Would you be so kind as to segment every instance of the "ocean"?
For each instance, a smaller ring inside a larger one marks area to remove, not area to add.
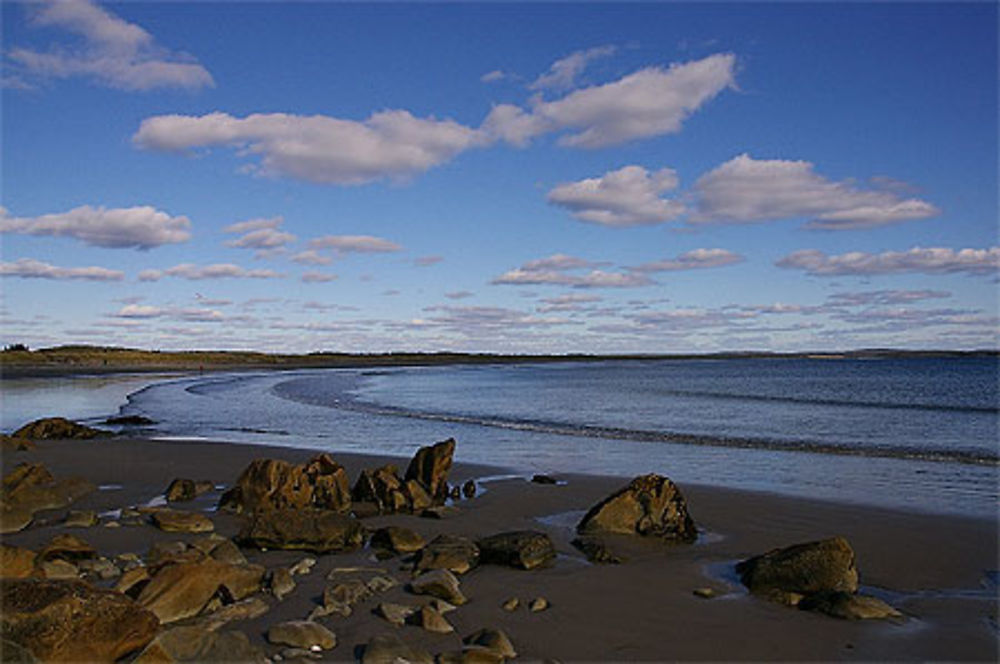
[[[90,415],[78,403],[76,416],[94,421],[115,413],[144,415],[158,422],[148,433],[161,437],[201,438],[409,457],[420,446],[452,436],[458,440],[456,460],[501,466],[519,473],[593,473],[626,477],[655,471],[679,481],[934,513],[989,517],[997,516],[1000,407],[998,364],[994,358],[971,358],[646,360],[520,365],[490,365],[219,374],[157,380],[129,393],[117,409],[110,398],[136,383],[102,388],[110,399],[102,406],[92,399]],[[30,391],[22,392],[14,413],[3,404],[5,429],[30,418]],[[78,394],[88,379],[79,379]]]

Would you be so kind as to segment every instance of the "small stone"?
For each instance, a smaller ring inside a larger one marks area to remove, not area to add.
[[[405,624],[407,618],[416,612],[417,608],[412,606],[394,603],[380,603],[374,612],[392,624],[398,626]]]
[[[456,610],[456,606],[446,601],[439,598],[432,598],[428,603],[429,606],[433,607],[441,616]]]
[[[512,612],[519,608],[520,604],[520,600],[516,597],[511,597],[503,602],[502,607],[505,611]]]
[[[269,588],[271,592],[279,601],[295,590],[296,584],[287,568],[276,568],[269,573]]]
[[[705,599],[711,599],[717,596],[717,592],[713,588],[707,587],[702,587],[692,590],[693,594],[698,597]]]
[[[459,588],[459,582],[455,575],[444,569],[437,569],[425,573],[413,580],[410,585],[410,589],[413,594],[434,596],[456,605],[466,604],[467,600]]]
[[[95,526],[99,521],[98,516],[94,511],[86,510],[72,510],[68,513],[63,525],[69,527],[78,527],[85,528]]]
[[[508,636],[502,630],[491,628],[484,628],[464,638],[462,642],[467,645],[482,646],[492,651],[501,657],[509,659],[517,658],[517,654]]]
[[[450,489],[449,496],[451,499],[456,501],[460,499],[462,495],[461,493],[461,489],[457,484]]]
[[[267,638],[270,643],[294,647],[310,649],[314,646],[327,650],[334,648],[337,642],[334,634],[321,624],[309,621],[291,621],[271,626],[267,633]]]
[[[111,520],[113,521],[108,521],[103,524],[104,527],[109,528],[117,528],[121,527],[122,524],[120,522]]]
[[[208,517],[199,513],[164,509],[152,513],[153,524],[165,532],[182,532],[193,533],[210,532],[214,530],[214,525]]]
[[[534,613],[540,612],[545,610],[549,608],[549,603],[547,599],[543,597],[539,597],[532,600],[529,605],[529,610]]]
[[[386,576],[378,575],[369,580],[366,584],[366,587],[373,593],[381,593],[399,585],[399,582],[392,578]]]
[[[310,573],[313,567],[317,562],[315,558],[311,557],[305,557],[289,568],[289,572],[293,575],[304,575]]]
[[[425,605],[410,616],[409,622],[420,627],[429,632],[442,634],[453,633],[455,629],[435,608],[429,605]]]
[[[554,485],[558,483],[556,479],[548,475],[542,474],[534,474],[531,480],[534,483],[546,485]]]
[[[477,492],[477,488],[475,482],[472,480],[467,480],[462,486],[462,492],[463,496],[467,499],[471,499],[475,496]]]

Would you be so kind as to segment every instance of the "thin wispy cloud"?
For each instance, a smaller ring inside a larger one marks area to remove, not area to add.
[[[12,233],[39,236],[70,237],[92,246],[111,248],[130,248],[146,250],[168,244],[187,242],[191,237],[191,222],[186,216],[174,216],[149,206],[139,206],[127,208],[109,208],[84,205],[65,212],[48,214],[34,217],[11,217],[5,208],[0,207],[0,233]]]
[[[707,249],[702,248],[686,252],[672,259],[665,259],[642,264],[627,268],[638,272],[668,272],[715,268],[733,265],[743,262],[745,257],[737,253],[728,250],[716,248]]]
[[[0,262],[0,277],[15,277],[29,279],[68,280],[101,281],[99,282],[119,281],[123,280],[125,276],[123,272],[98,266],[80,267],[60,267],[34,259],[24,258],[11,262]]]
[[[372,253],[389,253],[401,251],[403,247],[396,243],[379,237],[364,235],[329,235],[312,239],[307,243],[310,250],[328,249],[340,254],[361,253],[365,254]]]
[[[949,248],[934,247],[928,248],[915,247],[906,251],[889,251],[876,254],[859,251],[838,255],[828,255],[819,250],[811,249],[796,251],[775,262],[778,267],[801,270],[816,276],[901,274],[906,273],[940,274],[963,273],[974,275],[994,275],[1000,272],[1000,246],[981,249],[968,248],[956,250]]]
[[[146,91],[165,88],[196,89],[215,86],[214,80],[208,70],[191,55],[171,50],[159,44],[149,32],[88,0],[46,0],[25,5],[30,14],[30,24],[40,29],[45,28],[63,37],[47,50],[41,51],[16,45],[6,50],[7,68],[13,69],[12,80],[19,81],[23,87],[31,87],[28,81],[84,77],[104,86],[130,91]]]
[[[269,269],[257,269],[249,270],[238,265],[229,263],[210,264],[201,266],[189,263],[184,263],[163,270],[155,269],[142,270],[139,275],[139,281],[157,281],[165,277],[174,277],[192,280],[233,279],[270,279],[283,278],[284,275]]]
[[[528,88],[535,90],[569,90],[576,86],[577,80],[591,61],[613,55],[617,48],[612,45],[605,45],[575,52],[554,62],[548,71],[535,80]]]

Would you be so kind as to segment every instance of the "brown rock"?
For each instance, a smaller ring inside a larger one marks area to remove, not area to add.
[[[287,568],[278,567],[268,572],[268,588],[279,601],[295,590],[296,584],[291,574]]]
[[[405,480],[415,479],[421,483],[435,504],[443,504],[447,496],[448,489],[447,478],[451,468],[456,441],[452,438],[431,446],[421,447],[410,462],[405,475]]]
[[[126,594],[134,599],[138,596],[142,589],[150,579],[149,571],[147,567],[135,567],[124,572],[115,585],[114,590]]]
[[[88,439],[111,436],[110,432],[96,429],[82,425],[60,417],[45,418],[34,421],[20,428],[12,434],[12,438],[25,438],[33,440],[50,439]]]
[[[156,542],[146,555],[146,562],[149,567],[155,570],[167,564],[176,563],[188,563],[201,561],[207,557],[205,553],[199,549],[181,541]]]
[[[417,611],[417,607],[395,603],[383,602],[376,607],[375,613],[392,624],[398,626],[405,624],[406,620]]]
[[[471,499],[476,495],[477,491],[477,486],[473,480],[467,480],[462,486],[462,495],[467,499]]]
[[[414,500],[408,486],[399,476],[396,466],[389,464],[373,470],[363,470],[358,479],[352,491],[352,500],[362,503],[370,503],[375,505],[379,513],[386,514],[414,511]],[[418,495],[417,499],[421,502],[425,502],[424,498]]]
[[[283,509],[255,512],[250,522],[240,533],[236,540],[241,544],[271,549],[295,549],[312,551],[316,553],[329,553],[356,549],[364,543],[364,529],[360,522],[353,518],[330,510],[312,509]]]
[[[556,558],[555,547],[548,535],[537,531],[511,531],[484,538],[478,541],[481,563],[504,565],[529,570],[549,564]]]
[[[409,588],[412,593],[420,595],[428,595],[442,599],[452,604],[457,605],[465,604],[467,600],[460,589],[458,580],[450,571],[443,569],[436,569],[420,575],[410,583]]]
[[[362,664],[398,664],[403,661],[412,664],[432,664],[434,660],[427,652],[415,647],[409,646],[394,634],[385,634],[372,637],[365,647],[361,660]]]
[[[62,524],[67,527],[82,527],[80,528],[92,527],[98,524],[99,519],[95,511],[89,510],[70,510]]]
[[[854,594],[858,587],[858,573],[853,550],[845,539],[837,537],[774,550],[743,561],[735,567],[743,582],[753,594],[764,595],[789,604],[797,604],[796,597],[823,591],[841,591]]]
[[[425,541],[419,533],[407,528],[396,526],[388,526],[379,529],[371,537],[370,544],[373,548],[386,550],[394,554],[406,554],[415,552],[425,547]]]
[[[824,613],[833,617],[849,620],[876,619],[897,619],[902,617],[901,613],[883,601],[873,597],[840,591],[823,591],[807,596],[799,602],[798,607],[802,609]]]
[[[79,478],[69,478],[57,481],[42,464],[21,463],[3,478],[0,490],[0,535],[22,530],[30,524],[35,512],[46,509],[55,509],[65,507],[78,498],[94,490],[95,486]]]
[[[95,557],[97,553],[93,546],[81,539],[71,534],[62,533],[55,536],[49,542],[38,554],[38,562],[60,559],[73,562]]]
[[[461,651],[453,651],[440,654],[436,659],[436,664],[502,664],[506,659],[492,650],[483,646],[473,645],[464,646]]]
[[[167,509],[162,509],[153,513],[151,518],[153,523],[160,529],[166,532],[180,532],[195,533],[210,532],[214,530],[214,523],[207,517],[201,513]]]
[[[159,634],[135,660],[136,664],[165,664],[175,662],[237,662],[266,664],[270,661],[260,649],[252,645],[246,635],[238,631],[217,632],[198,625],[176,626]]]
[[[35,658],[46,661],[113,661],[141,648],[154,638],[158,625],[155,615],[139,606],[131,599],[117,592],[95,588],[81,581],[69,580],[16,579],[4,582],[0,588],[0,628],[4,640],[15,643],[30,651]]]
[[[414,566],[414,570],[423,571],[437,569],[445,569],[458,574],[464,574],[477,565],[479,561],[480,553],[478,546],[469,539],[457,535],[441,534],[424,547],[417,555]]]
[[[36,569],[42,578],[51,579],[77,579],[80,575],[79,569],[72,563],[65,560],[57,559],[53,560],[36,562]]]
[[[482,646],[492,651],[502,658],[509,659],[517,658],[517,654],[512,643],[506,633],[500,629],[488,628],[484,628],[464,638],[463,643],[470,645]]]
[[[214,489],[214,484],[210,481],[194,481],[189,479],[177,478],[172,481],[165,493],[165,497],[168,502],[176,502],[189,501]]]
[[[672,542],[694,542],[697,537],[696,527],[687,510],[686,502],[679,490],[668,478],[654,474],[636,478],[628,485],[591,508],[578,525],[577,532],[582,535],[605,533],[636,534],[651,537],[655,537]]]
[[[311,650],[314,646],[326,650],[334,648],[337,642],[334,634],[321,624],[309,621],[291,621],[271,626],[267,634],[268,641],[274,644],[283,645]]]
[[[442,634],[453,633],[455,629],[435,608],[429,605],[425,605],[408,617],[408,622],[430,632]]]
[[[18,438],[4,434],[0,434],[0,448],[4,452],[14,452],[34,450],[36,446],[31,440],[24,438]]]
[[[7,579],[25,578],[32,575],[34,571],[37,554],[31,550],[8,545],[4,543],[0,545],[0,578]]]
[[[244,564],[248,561],[239,549],[231,540],[224,539],[215,546],[210,549],[210,555],[213,559],[230,564]]]
[[[602,564],[619,564],[623,562],[623,558],[612,552],[610,548],[599,538],[593,537],[578,537],[570,543],[582,552],[590,562]]]
[[[350,490],[346,471],[327,454],[320,454],[304,464],[295,464],[275,459],[256,459],[242,473],[234,486],[220,498],[220,507],[240,512],[250,512],[263,509],[294,509],[313,508],[346,513],[350,511],[351,505]]]
[[[155,613],[162,623],[168,623],[197,615],[203,611],[221,590],[228,601],[241,599],[259,590],[264,573],[264,568],[256,565],[229,565],[210,559],[206,559],[199,562],[169,565],[160,570],[144,588],[138,597],[138,602]]]

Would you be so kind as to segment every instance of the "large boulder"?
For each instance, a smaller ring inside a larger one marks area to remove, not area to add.
[[[21,463],[3,477],[0,489],[0,535],[22,530],[30,524],[35,513],[41,510],[63,508],[95,489],[94,485],[80,478],[70,478],[58,480],[40,463]]]
[[[142,652],[134,661],[138,664],[166,664],[174,662],[195,662],[200,664],[210,662],[235,662],[268,664],[269,660],[262,650],[251,644],[247,636],[240,631],[215,631],[200,625],[186,625],[174,627],[160,633]]]
[[[114,661],[144,646],[156,636],[158,621],[155,615],[120,593],[96,588],[77,580],[18,579],[5,581],[0,588],[0,631],[4,640],[17,644],[42,661]]]
[[[364,543],[365,529],[358,520],[331,510],[313,509],[281,509],[256,512],[236,538],[239,543],[259,548],[308,550],[317,553],[330,553],[356,549]]]
[[[399,526],[386,526],[375,531],[371,538],[370,543],[372,548],[392,554],[409,554],[421,550],[426,544],[422,536],[411,529]]]
[[[90,439],[111,436],[110,432],[93,428],[59,417],[40,419],[25,425],[12,434],[12,438],[21,438],[33,440],[48,439]]]
[[[443,534],[436,537],[422,549],[418,553],[415,559],[414,570],[423,571],[437,569],[444,569],[457,574],[464,574],[477,565],[479,561],[480,553],[478,546],[467,538],[457,535]]]
[[[435,444],[431,446],[421,447],[410,462],[405,475],[405,480],[416,480],[425,488],[434,504],[443,504],[448,496],[448,487],[447,478],[452,465],[452,460],[456,443],[453,437]]]
[[[592,507],[577,526],[577,532],[582,535],[594,535],[604,533],[636,535],[659,538],[666,541],[690,543],[697,539],[697,531],[694,523],[688,512],[685,499],[674,483],[667,478],[656,474],[650,474],[635,478],[628,485]]]
[[[735,568],[742,581],[753,593],[796,606],[804,596],[826,591],[857,592],[859,579],[854,550],[844,538],[835,537],[773,550],[740,562]]]
[[[350,488],[346,471],[327,454],[320,454],[304,464],[293,464],[279,459],[256,459],[243,471],[232,488],[224,493],[220,499],[219,507],[239,512],[250,512],[266,509],[291,509],[314,508],[347,513],[351,508]]]
[[[556,556],[554,545],[548,535],[537,531],[515,531],[501,533],[478,540],[481,563],[503,565],[528,570],[543,566],[554,560]]]
[[[244,598],[260,590],[265,571],[263,567],[255,565],[231,565],[207,558],[201,561],[168,565],[159,570],[138,595],[137,602],[157,615],[161,623],[169,623],[198,615],[207,608],[214,598],[230,602]]]

